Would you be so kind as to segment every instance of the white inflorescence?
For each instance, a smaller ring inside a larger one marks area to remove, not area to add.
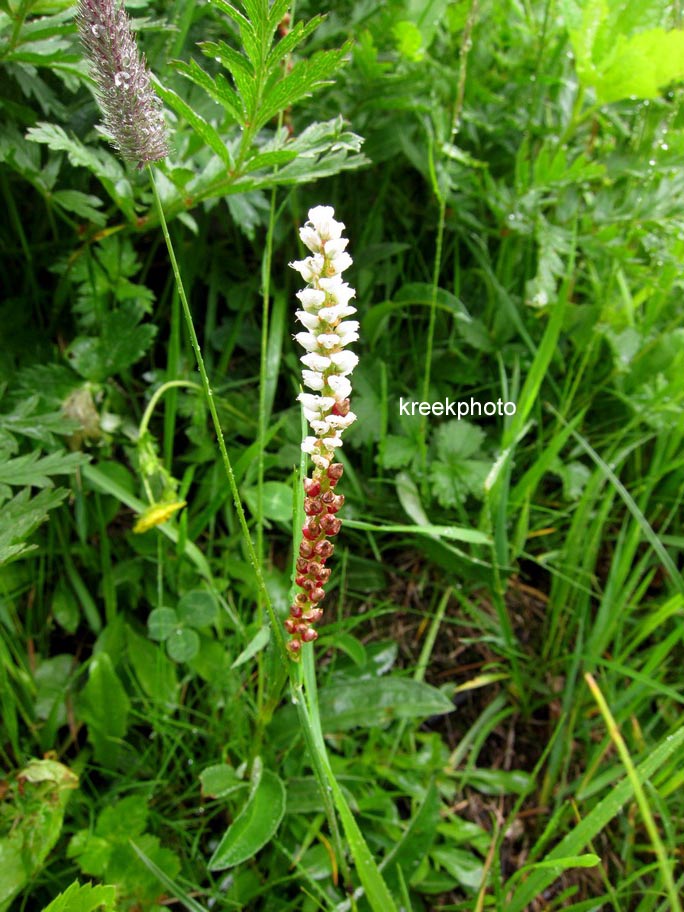
[[[348,239],[340,237],[345,225],[335,220],[333,206],[318,206],[309,210],[307,223],[300,230],[301,240],[312,253],[311,257],[290,264],[310,286],[296,293],[303,309],[297,312],[297,317],[307,331],[296,334],[295,338],[307,352],[301,359],[307,369],[303,370],[303,384],[315,393],[303,393],[298,396],[314,436],[305,437],[302,447],[318,468],[326,470],[335,458],[334,450],[342,445],[341,434],[357,417],[348,409],[351,386],[348,376],[358,364],[358,358],[353,352],[345,350],[347,345],[357,340],[359,322],[344,319],[357,311],[349,303],[356,293],[342,278],[341,273],[353,263],[346,249]]]

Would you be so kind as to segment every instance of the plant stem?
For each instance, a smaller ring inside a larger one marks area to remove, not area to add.
[[[261,566],[254,548],[244,510],[228,453],[216,406],[204,363],[191,312],[183,284],[152,168],[148,164],[148,170],[161,225],[179,295],[188,332],[199,370],[203,390],[213,423],[221,456],[250,562],[256,578],[258,588],[262,596],[267,609],[282,661],[289,664],[284,637],[280,623],[275,613],[266,585]]]

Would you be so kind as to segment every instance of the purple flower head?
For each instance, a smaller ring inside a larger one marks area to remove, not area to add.
[[[165,158],[169,153],[160,99],[153,91],[144,56],[140,54],[122,0],[78,0],[77,22],[82,43],[91,66],[91,73],[97,84],[98,99],[104,118],[104,125],[112,143],[126,161],[137,163],[140,168],[146,164]]]

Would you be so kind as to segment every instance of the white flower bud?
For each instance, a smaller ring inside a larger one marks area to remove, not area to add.
[[[311,282],[320,276],[324,267],[324,257],[320,254],[316,254],[303,260],[290,263],[289,265],[300,273],[304,281]]]
[[[338,238],[336,239],[331,239],[325,242],[323,251],[326,257],[334,257],[345,251],[348,244],[348,238]]]
[[[308,213],[309,220],[307,226],[311,226],[319,235],[323,241],[330,239],[335,239],[340,237],[345,226],[342,222],[337,222],[334,218],[334,208],[329,206],[318,206],[310,209]]]
[[[300,357],[300,361],[313,371],[324,371],[331,366],[331,359],[320,355],[314,352]]]
[[[327,298],[332,300],[334,304],[345,305],[355,296],[355,290],[348,285],[348,283],[341,281],[341,276],[336,276],[331,278],[321,278],[319,282],[320,286],[327,292]],[[333,282],[333,278],[337,280]]]
[[[347,377],[334,374],[332,374],[327,378],[327,382],[330,388],[333,392],[337,401],[342,401],[350,397],[352,388],[351,383]]]
[[[309,330],[315,330],[320,324],[321,320],[319,316],[315,314],[300,310],[295,313],[300,322]]]
[[[312,436],[308,436],[302,441],[301,448],[304,453],[311,454],[315,452],[317,442],[317,438]]]
[[[350,255],[346,252],[342,252],[330,259],[328,269],[336,273],[340,273],[342,272],[352,265],[353,261]]]
[[[331,323],[337,320],[343,319],[347,316],[349,316],[356,312],[356,308],[337,303],[336,305],[328,306],[321,308],[318,312],[317,318],[326,322],[327,323]]]
[[[358,340],[359,336],[358,337],[359,321],[347,321],[337,325],[335,328],[335,333],[340,337],[341,343],[344,346]]]
[[[299,332],[294,337],[305,350],[312,353],[318,346],[317,336],[310,332]]]
[[[357,417],[354,413],[350,411],[345,416],[339,415],[332,415],[328,416],[327,421],[331,427],[339,429],[344,429],[353,423]]]
[[[323,375],[315,371],[307,370],[303,370],[302,374],[304,385],[314,390],[322,390],[324,386],[325,382]]]
[[[357,355],[350,351],[338,351],[330,354],[330,360],[336,369],[337,373],[344,375],[351,373],[358,364],[358,359]]]
[[[326,299],[326,293],[322,290],[311,288],[306,288],[297,292],[296,296],[300,301],[305,310],[312,311],[323,305]]]
[[[315,229],[307,226],[300,228],[299,234],[302,241],[309,250],[313,253],[318,253],[322,252],[322,247],[323,243],[319,234]]]
[[[341,341],[340,337],[335,333],[321,333],[316,336],[318,345],[324,349],[331,350],[340,345]]]

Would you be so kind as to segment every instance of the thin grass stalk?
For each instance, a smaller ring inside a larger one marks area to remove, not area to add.
[[[606,725],[611,739],[614,743],[633,789],[635,798],[655,852],[671,905],[672,912],[683,912],[673,875],[672,864],[667,856],[664,844],[661,839],[639,776],[624,740],[602,692],[592,675],[586,671],[584,678],[591,691]]]
[[[253,543],[225,442],[215,403],[212,389],[208,378],[188,301],[185,292],[177,261],[152,168],[148,164],[148,170],[161,225],[179,295],[188,332],[197,363],[206,401],[210,412],[216,435],[222,460],[228,481],[249,559],[255,575],[258,587],[267,609],[281,658],[284,663],[288,662],[284,636],[269,595],[259,560]]]

